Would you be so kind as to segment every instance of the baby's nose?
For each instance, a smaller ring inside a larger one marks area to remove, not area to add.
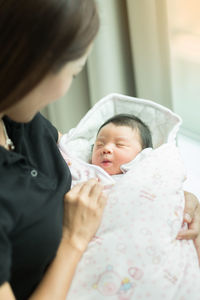
[[[103,150],[103,154],[108,154],[112,153],[112,147],[108,145],[105,145]]]

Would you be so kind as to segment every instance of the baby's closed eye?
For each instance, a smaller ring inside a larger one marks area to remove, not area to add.
[[[116,143],[116,146],[119,147],[127,147],[128,145],[124,143]]]
[[[102,142],[96,142],[96,147],[100,147],[104,146],[104,143]]]

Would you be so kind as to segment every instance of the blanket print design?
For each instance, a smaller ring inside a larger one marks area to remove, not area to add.
[[[98,290],[103,296],[108,296],[117,295],[118,299],[121,300],[129,300],[133,294],[135,285],[135,282],[141,278],[143,274],[143,272],[137,268],[133,267],[129,268],[127,277],[121,278],[120,275],[115,272],[112,266],[108,266],[105,272],[102,273],[99,277],[97,281],[93,286],[93,288]],[[133,278],[135,279],[133,282]]]

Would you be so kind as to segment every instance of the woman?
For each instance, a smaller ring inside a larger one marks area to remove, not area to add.
[[[0,0],[0,80],[1,84],[0,95],[0,299],[10,300],[15,299],[43,299],[54,300],[65,299],[77,265],[90,240],[94,235],[100,223],[106,201],[102,191],[102,187],[93,179],[70,190],[71,176],[57,149],[58,134],[56,129],[45,119],[38,112],[49,103],[61,97],[67,92],[74,76],[80,72],[84,65],[91,48],[92,42],[98,30],[99,22],[95,4],[93,0]],[[185,202],[191,207],[186,209],[191,215],[198,214],[196,199],[189,202],[190,194]],[[188,236],[197,237],[199,223],[196,217]]]

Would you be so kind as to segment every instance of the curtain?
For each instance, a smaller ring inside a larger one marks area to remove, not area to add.
[[[134,63],[135,78],[136,82],[137,94],[138,97],[152,100],[167,107],[172,108],[171,90],[170,86],[169,61],[168,25],[167,23],[166,6],[165,0],[127,0],[128,15],[132,55]]]

